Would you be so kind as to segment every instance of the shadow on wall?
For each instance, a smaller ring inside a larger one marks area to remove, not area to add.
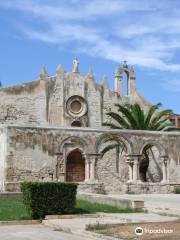
[[[143,182],[160,182],[162,179],[162,170],[160,164],[160,153],[157,147],[152,145],[146,145],[148,146],[144,147],[142,154],[142,157],[140,158],[139,171],[140,180]]]

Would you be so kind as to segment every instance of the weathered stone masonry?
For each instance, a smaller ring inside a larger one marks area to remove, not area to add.
[[[141,131],[136,131],[93,129],[82,128],[78,130],[75,128],[40,128],[24,127],[8,126],[1,129],[1,139],[7,139],[6,144],[1,150],[1,155],[5,156],[4,161],[5,168],[3,174],[1,172],[1,191],[18,191],[20,182],[25,180],[42,181],[65,181],[67,173],[66,170],[67,163],[66,161],[68,153],[75,149],[82,152],[83,158],[85,162],[85,182],[88,184],[104,184],[105,191],[110,192],[116,191],[123,192],[136,187],[139,185],[143,189],[147,184],[140,181],[139,176],[139,160],[142,154],[142,150],[145,146],[150,145],[156,146],[160,154],[158,165],[162,167],[162,178],[160,183],[149,183],[149,188],[158,190],[157,186],[164,191],[170,191],[179,183],[180,175],[180,164],[178,161],[180,155],[180,151],[177,145],[180,144],[180,135],[177,133],[164,133]],[[116,170],[116,158],[113,157],[109,158],[100,156],[100,150],[106,138],[116,140],[125,145],[126,149],[126,154],[118,160],[121,166],[126,165],[125,170],[130,175],[126,175],[124,179],[120,172]],[[174,150],[177,146],[178,151]]]
[[[19,183],[25,180],[40,181],[72,181],[79,182],[79,189],[84,191],[107,192],[134,192],[138,193],[155,192],[172,192],[176,186],[180,186],[180,133],[172,133],[123,130],[119,131],[107,129],[101,125],[107,119],[106,112],[115,110],[114,103],[138,103],[146,110],[150,105],[141,95],[136,88],[136,79],[134,69],[128,66],[126,62],[121,66],[117,67],[114,78],[114,92],[109,88],[107,79],[103,78],[102,84],[96,84],[94,77],[91,69],[85,77],[79,73],[79,61],[74,58],[72,72],[65,72],[62,66],[58,66],[55,76],[50,77],[43,67],[38,80],[27,83],[9,87],[0,87],[0,191],[19,191]],[[102,154],[103,149],[110,143],[119,143],[119,147]],[[145,170],[143,159],[144,148],[149,155],[149,168]],[[123,80],[127,80],[127,94],[123,93]],[[123,73],[127,74],[127,79],[123,79]]]

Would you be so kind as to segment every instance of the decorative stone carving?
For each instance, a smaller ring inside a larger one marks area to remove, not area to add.
[[[94,81],[94,76],[92,68],[89,68],[89,70],[87,74],[86,78],[90,80],[90,79]]]
[[[57,75],[60,75],[65,73],[64,69],[62,65],[58,65],[57,69],[56,70]]]
[[[59,153],[57,153],[56,168],[56,179],[59,181],[64,181],[65,168],[65,164],[63,154]]]
[[[120,65],[118,65],[115,71],[115,77],[122,77],[123,71],[123,70]]]
[[[77,58],[76,57],[73,61],[73,67],[72,72],[74,73],[78,73],[79,71],[79,62]]]
[[[129,182],[135,182],[140,181],[139,176],[139,157],[140,159],[141,155],[127,155],[126,158],[126,163],[128,164],[129,168]]]
[[[40,79],[44,79],[44,78],[48,77],[48,74],[45,67],[43,66],[40,71]]]
[[[81,117],[86,114],[87,110],[87,104],[85,100],[85,99],[80,96],[73,96],[71,97],[67,100],[66,107],[67,112],[70,116],[75,117]]]

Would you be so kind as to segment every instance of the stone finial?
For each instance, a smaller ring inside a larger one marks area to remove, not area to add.
[[[47,77],[48,75],[48,74],[45,67],[44,66],[41,68],[40,75],[41,80],[42,79]]]
[[[125,60],[124,59],[123,68],[128,68],[127,61]]]
[[[90,79],[94,80],[94,76],[92,68],[89,68],[89,70],[87,74],[87,78]]]
[[[58,65],[56,69],[57,76],[58,75],[60,75],[65,73],[64,69],[62,65]]]
[[[73,61],[73,65],[72,72],[75,73],[79,73],[79,61],[76,57]]]
[[[122,70],[120,66],[119,64],[115,70],[115,77],[121,77],[122,75]]]
[[[103,76],[102,80],[103,84],[103,87],[108,88],[109,88],[109,82],[107,76]]]
[[[130,71],[130,75],[135,77],[135,71],[133,66],[131,66]]]

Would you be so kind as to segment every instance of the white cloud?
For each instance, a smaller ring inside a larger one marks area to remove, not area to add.
[[[172,1],[168,0],[158,2],[154,0],[97,0],[86,1],[84,0],[72,0],[67,2],[66,0],[57,1],[41,0],[1,0],[0,7],[22,12],[22,22],[19,28],[29,39],[33,39],[53,44],[67,44],[71,43],[73,50],[96,56],[118,62],[127,59],[130,64],[135,64],[146,67],[163,70],[174,71],[180,71],[180,62],[175,64],[173,60],[177,50],[180,49],[180,15],[178,10],[178,0],[174,2],[174,6],[172,6]],[[31,21],[35,20],[33,24],[25,17],[27,15],[31,16]],[[41,30],[36,30],[36,23],[42,26]],[[168,12],[171,7],[171,13]]]

